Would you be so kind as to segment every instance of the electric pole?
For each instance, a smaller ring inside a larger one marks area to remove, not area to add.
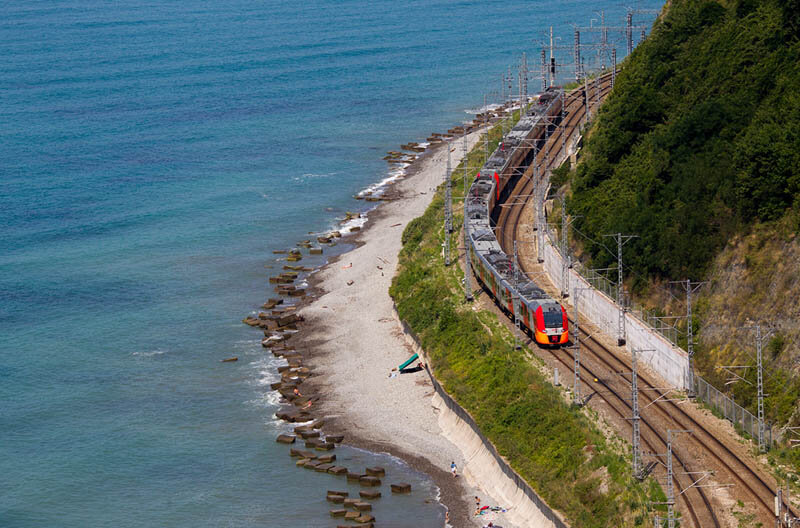
[[[633,12],[629,11],[626,16],[626,26],[625,30],[627,47],[627,55],[631,55],[633,48],[633,23],[632,25],[633,17]]]
[[[694,371],[694,348],[693,335],[692,312],[692,299],[691,295],[701,288],[707,282],[692,282],[688,278],[684,281],[672,282],[684,285],[687,297],[687,352],[688,360],[687,383],[687,394],[690,399],[696,396],[695,392]]]
[[[470,276],[471,260],[468,227],[468,193],[469,189],[468,174],[468,151],[466,129],[464,129],[463,136],[463,151],[464,177],[463,224],[465,257],[464,276],[465,299],[469,302],[473,300]]]
[[[611,85],[612,89],[613,89],[615,82],[616,72],[617,66],[617,62],[616,47],[612,48],[612,72]]]
[[[450,141],[448,140],[446,144],[447,152],[446,177],[446,183],[445,187],[446,191],[445,198],[445,266],[450,266],[450,235],[452,231],[452,179]]]
[[[638,397],[637,376],[637,349],[632,349],[632,376],[631,380],[632,400],[632,409],[633,413],[632,422],[632,473],[635,478],[639,479],[642,472],[640,433]]]
[[[616,238],[617,242],[618,258],[618,271],[617,294],[617,300],[619,308],[618,317],[618,346],[622,346],[626,344],[625,316],[626,308],[625,310],[624,294],[623,273],[622,246],[632,238],[639,237],[635,235],[622,235],[620,232],[612,235],[605,235]]]
[[[519,350],[521,347],[519,340],[520,328],[519,314],[520,306],[518,290],[519,291],[518,257],[517,244],[517,240],[514,238],[513,247],[513,273],[514,289],[512,295],[512,306],[514,310],[514,320],[515,330],[514,334],[515,342],[515,350]]]
[[[542,92],[546,91],[548,85],[547,82],[548,68],[547,66],[546,51],[544,47],[541,50],[541,72],[542,88]]]
[[[764,421],[764,404],[763,381],[762,354],[762,342],[760,325],[756,325],[757,341],[757,377],[758,419],[758,437],[759,449],[762,453],[766,451],[766,447],[764,439],[765,426]]]
[[[485,161],[488,161],[489,157],[489,136],[488,119],[488,115],[487,98],[484,94],[484,103],[483,107],[484,117],[484,128],[485,130],[484,141]]]
[[[580,289],[576,287],[573,303],[574,307],[574,325],[575,342],[574,365],[574,389],[573,400],[575,405],[580,405],[581,398],[580,393],[580,341],[579,318],[579,310],[578,308]]]
[[[566,206],[565,200],[562,197],[561,202],[561,223],[562,227],[561,238],[561,243],[562,265],[561,290],[562,298],[565,298],[569,296],[569,279],[570,257],[568,253],[568,227],[572,223],[567,221]]]
[[[672,450],[672,430],[668,430],[667,455],[667,497],[668,519],[668,528],[675,528],[674,508],[675,500],[674,492],[673,473]]]
[[[550,78],[549,83],[552,87],[555,83],[555,64],[553,34],[553,28],[551,25],[550,28]]]

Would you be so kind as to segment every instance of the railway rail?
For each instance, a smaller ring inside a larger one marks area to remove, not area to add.
[[[674,473],[673,480],[677,493],[677,509],[684,514],[684,520],[697,527],[721,526],[718,516],[705,488],[691,487],[695,479],[691,476],[702,469],[696,461],[699,457],[709,461],[744,492],[756,506],[759,519],[767,525],[775,520],[772,512],[775,487],[771,480],[741,460],[733,450],[668,396],[669,391],[660,388],[645,374],[639,374],[639,400],[644,408],[652,409],[641,420],[641,440],[643,448],[651,453],[666,453],[667,443],[664,437],[667,429],[692,430],[692,434],[673,449],[673,458],[681,470]],[[571,140],[584,116],[585,104],[583,89],[578,89],[565,98],[566,123],[557,127],[537,154],[504,202],[510,202],[501,208],[495,230],[499,243],[508,255],[522,227],[522,214],[535,185],[541,185],[547,170],[564,157],[562,150]],[[581,369],[584,374],[583,383],[608,405],[609,409],[626,423],[631,417],[630,386],[619,373],[631,371],[631,364],[593,336],[582,338]],[[574,354],[564,348],[548,352],[552,357],[571,371],[574,364]],[[604,97],[610,90],[610,74],[600,79],[600,98]],[[532,263],[520,258],[521,271],[527,276],[531,273]],[[534,181],[534,168],[537,164],[541,168],[539,181]],[[614,373],[609,379],[606,373]],[[519,203],[514,197],[520,197]]]

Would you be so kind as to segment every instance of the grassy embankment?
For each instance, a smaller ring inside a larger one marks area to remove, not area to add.
[[[564,513],[573,527],[648,526],[647,502],[664,500],[660,487],[652,479],[643,485],[630,479],[628,444],[613,436],[607,439],[589,417],[595,416],[591,411],[572,408],[565,402],[564,393],[553,386],[541,373],[542,363],[528,352],[515,350],[513,336],[493,313],[463,302],[462,270],[456,265],[445,268],[442,255],[444,193],[441,186],[425,214],[409,223],[404,232],[399,271],[390,289],[400,315],[417,334],[431,359],[433,370],[444,387],[473,417],[481,429],[513,467],[552,507]],[[485,159],[482,141],[469,155],[467,166],[470,182]],[[453,173],[454,198],[463,196],[463,162]],[[490,149],[494,150],[501,136],[497,125],[490,134]],[[454,236],[451,251],[455,254],[462,245],[461,237]],[[454,223],[457,227],[464,218],[457,214]]]
[[[568,210],[576,217],[575,251],[585,256],[590,268],[614,266],[615,254],[604,247],[606,233],[621,232],[640,236],[626,244],[627,281],[638,300],[666,313],[685,314],[684,295],[675,287],[671,296],[662,288],[670,280],[690,279],[709,281],[699,296],[693,324],[702,341],[696,352],[700,373],[754,412],[756,398],[755,367],[743,372],[749,382],[726,383],[730,377],[716,365],[754,365],[755,332],[740,328],[758,322],[779,327],[765,343],[767,420],[783,425],[800,425],[798,363],[800,356],[800,306],[795,300],[800,293],[797,264],[800,254],[800,122],[800,3],[796,0],[674,0],[655,26],[650,37],[637,48],[628,60],[585,143],[583,161],[572,174],[562,175]],[[787,458],[800,471],[800,453]]]

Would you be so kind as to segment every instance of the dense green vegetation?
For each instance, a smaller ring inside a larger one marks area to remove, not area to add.
[[[570,407],[560,393],[541,373],[526,353],[515,349],[512,335],[492,312],[477,309],[463,301],[462,272],[456,264],[445,269],[442,256],[443,230],[443,198],[441,188],[424,215],[409,223],[404,232],[399,271],[390,290],[399,314],[417,334],[430,357],[433,370],[444,387],[473,417],[481,429],[513,467],[551,506],[565,514],[573,527],[642,526],[650,523],[645,506],[651,501],[664,501],[660,489],[653,481],[646,487],[631,480],[626,456],[627,446],[617,439],[609,440],[589,422],[584,411]],[[467,167],[479,167],[483,162],[483,144],[470,153]],[[457,198],[460,194],[463,165],[453,173]],[[498,144],[499,132],[496,128],[491,135],[491,150]],[[456,238],[451,246],[454,253],[460,244]],[[473,168],[468,176],[473,179],[475,172]]]
[[[638,287],[649,277],[676,279],[703,276],[714,256],[733,234],[747,229],[750,225],[792,215],[795,231],[800,223],[800,49],[800,2],[777,0],[673,0],[648,39],[634,50],[601,112],[596,125],[586,142],[584,160],[571,181],[570,213],[577,215],[576,226],[585,236],[583,242],[597,268],[609,265],[614,256],[601,246],[605,234],[619,232],[639,235],[626,248],[627,260],[640,278]]]

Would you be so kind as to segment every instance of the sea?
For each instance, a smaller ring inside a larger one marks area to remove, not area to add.
[[[336,227],[346,211],[365,212],[368,204],[352,196],[398,174],[381,159],[390,150],[468,120],[485,101],[498,102],[506,89],[503,76],[525,50],[532,75],[538,75],[541,45],[553,25],[556,48],[573,44],[573,24],[586,25],[623,24],[626,4],[595,0],[567,1],[321,0],[294,3],[271,0],[22,0],[0,3],[0,527],[168,527],[335,526],[324,491],[345,486],[340,478],[298,469],[275,437],[290,428],[273,418],[280,399],[269,388],[280,362],[261,348],[258,332],[240,323],[273,293],[266,278],[281,266],[274,252]],[[412,483],[412,495],[377,500],[374,513],[383,527],[441,527],[445,513],[433,480],[390,455],[343,447],[335,451],[344,466],[382,465],[396,479]],[[320,266],[331,252],[301,263]],[[640,1],[635,6],[658,9],[661,3]],[[538,91],[541,80],[530,80],[529,92]],[[349,248],[346,238],[335,249]],[[236,355],[236,363],[219,362]]]

